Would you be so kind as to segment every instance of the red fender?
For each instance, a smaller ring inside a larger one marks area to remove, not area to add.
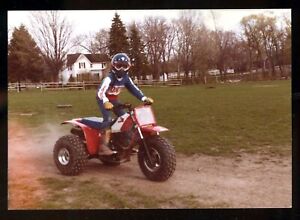
[[[74,119],[62,122],[62,124],[70,124],[79,126],[83,131],[86,141],[87,149],[89,154],[92,155],[97,154],[100,143],[100,139],[101,133],[97,130],[89,127],[84,124],[83,124],[78,121],[82,119],[80,118],[76,118],[78,119]]]
[[[155,125],[149,125],[147,126],[142,126],[141,128],[142,132],[149,133],[154,133],[167,131],[170,130],[166,128],[161,126]]]

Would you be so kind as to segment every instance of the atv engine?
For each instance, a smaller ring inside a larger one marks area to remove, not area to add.
[[[111,143],[112,149],[116,150],[120,152],[121,151],[125,151],[131,148],[132,146],[132,144],[131,144],[134,137],[134,133],[131,131],[126,132],[114,133],[112,134]]]

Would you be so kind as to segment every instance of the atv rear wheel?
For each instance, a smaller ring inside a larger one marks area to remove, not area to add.
[[[88,154],[84,144],[80,138],[76,135],[66,135],[62,137],[56,142],[53,153],[54,151],[53,157],[54,155],[54,161],[58,169],[62,174],[71,176],[76,175],[78,175],[84,168],[85,167],[88,160]]]
[[[140,149],[138,153],[138,162],[141,169],[145,176],[149,179],[153,181],[164,181],[171,177],[175,170],[176,164],[176,157],[174,147],[165,139],[159,136],[150,136],[145,140],[153,163],[151,163],[146,153],[145,148],[141,145]]]

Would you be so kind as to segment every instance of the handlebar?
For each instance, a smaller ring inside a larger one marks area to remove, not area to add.
[[[128,103],[126,103],[122,104],[114,105],[113,109],[124,108],[126,108],[130,110],[131,108],[132,110],[132,104]]]
[[[123,108],[130,110],[130,111],[134,109],[133,108],[132,104],[128,103],[124,103],[122,104],[118,104],[113,106],[112,110],[116,110],[117,109],[122,108],[125,109]],[[144,103],[144,105],[151,105],[151,103]]]

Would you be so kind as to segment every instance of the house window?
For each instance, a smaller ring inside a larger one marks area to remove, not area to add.
[[[85,62],[81,62],[83,63],[79,63],[79,68],[85,68]]]
[[[72,70],[72,66],[70,66],[69,65],[68,70]]]
[[[106,68],[106,63],[102,63],[102,69]]]
[[[90,68],[94,67],[93,66],[93,64],[90,64]]]

